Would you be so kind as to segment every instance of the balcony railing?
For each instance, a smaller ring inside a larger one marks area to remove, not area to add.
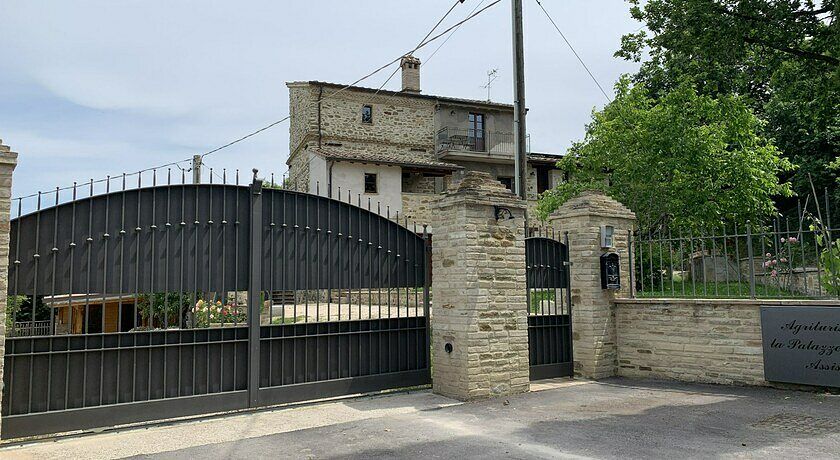
[[[484,153],[490,155],[496,154],[511,155],[515,152],[514,138],[514,134],[473,129],[446,127],[442,127],[437,134],[437,150],[438,154],[452,152],[463,152]]]

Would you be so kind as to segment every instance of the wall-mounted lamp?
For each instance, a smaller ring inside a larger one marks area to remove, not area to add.
[[[514,219],[514,217],[511,210],[508,208],[495,205],[494,208],[494,212],[496,220],[507,219]]]

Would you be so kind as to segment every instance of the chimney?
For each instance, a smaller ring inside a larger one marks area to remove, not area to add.
[[[420,93],[420,65],[421,63],[419,59],[411,55],[407,55],[402,57],[400,65],[402,70],[402,92]]]

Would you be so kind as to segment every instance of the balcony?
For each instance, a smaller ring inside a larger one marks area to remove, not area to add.
[[[515,150],[514,139],[515,134],[473,129],[444,127],[437,132],[436,145],[437,157],[442,160],[455,160],[501,162],[512,162]],[[527,150],[530,150],[528,137],[526,141]]]

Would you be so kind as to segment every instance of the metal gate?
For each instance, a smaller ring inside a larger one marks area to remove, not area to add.
[[[19,217],[12,220],[9,280],[9,313],[18,315],[6,341],[2,435],[4,439],[231,410],[430,383],[428,307],[428,237],[379,213],[357,195],[341,200],[265,187],[258,179],[249,186],[213,184],[171,184],[126,190],[124,176],[120,190],[96,194],[91,183],[89,197],[79,199],[74,185],[69,201],[59,204],[58,189],[54,206],[42,208],[39,194],[36,211]]]
[[[572,309],[570,287],[570,270],[568,246],[568,236],[564,235],[564,242],[560,242],[552,235],[526,237],[526,274],[528,319],[530,376],[532,380],[573,375],[572,318]]]

